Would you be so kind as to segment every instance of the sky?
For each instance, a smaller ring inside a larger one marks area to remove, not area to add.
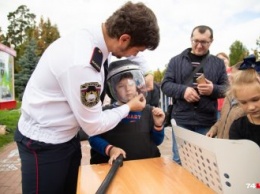
[[[132,2],[143,2],[154,11],[157,17],[160,30],[160,43],[156,50],[143,52],[143,54],[153,70],[163,70],[171,58],[180,53],[185,49],[191,46],[190,37],[192,29],[198,25],[209,25],[213,30],[214,40],[210,47],[210,53],[214,55],[220,52],[224,52],[229,54],[231,44],[237,40],[241,41],[251,54],[252,50],[257,48],[256,41],[260,36],[260,0],[238,0],[234,1],[220,0],[160,0],[132,0]],[[62,37],[76,30],[94,23],[100,23],[105,21],[113,12],[124,4],[127,0],[0,0],[0,26],[3,32],[6,33],[8,24],[7,14],[13,12],[21,5],[25,5],[37,16],[36,20],[38,25],[40,17],[43,17],[46,21],[48,17],[53,25],[56,24]]]

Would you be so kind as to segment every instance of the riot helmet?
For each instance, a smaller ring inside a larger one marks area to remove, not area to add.
[[[115,61],[109,64],[108,71],[108,75],[107,79],[109,88],[111,95],[114,99],[123,103],[126,103],[138,94],[143,93],[144,97],[146,97],[146,90],[144,77],[141,70],[140,69],[138,64],[132,61],[126,59],[124,60]]]

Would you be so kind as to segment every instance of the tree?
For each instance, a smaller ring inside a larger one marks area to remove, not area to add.
[[[5,38],[4,33],[3,35],[2,30],[0,26],[0,42],[4,44]]]
[[[154,81],[158,83],[160,83],[162,80],[163,76],[159,69],[156,69],[158,70],[154,72]]]
[[[229,54],[230,60],[230,66],[232,66],[238,62],[243,60],[246,56],[248,56],[249,53],[247,49],[242,43],[243,42],[241,42],[237,40],[238,41],[236,41],[231,45],[229,49],[230,49],[230,56]]]
[[[254,54],[255,54],[257,60],[260,60],[260,36],[256,41],[257,48],[253,50]]]
[[[17,63],[22,67],[20,72],[16,74],[15,75],[15,93],[19,100],[22,100],[23,93],[27,83],[36,66],[38,62],[39,58],[36,53],[36,47],[37,47],[35,38],[29,41],[25,49],[25,51],[23,55],[20,58]]]
[[[26,39],[19,47],[18,45],[19,54],[16,58],[18,61],[20,57],[20,56],[24,54],[25,49],[29,43],[32,39],[36,40],[36,49],[35,51],[36,55],[40,57],[48,46],[54,41],[58,38],[60,37],[58,29],[56,25],[52,25],[50,19],[49,21],[49,18],[47,22],[44,21],[42,17],[41,18],[39,25],[34,27],[35,28],[28,28],[26,34]],[[22,68],[19,64],[15,63],[15,73],[16,73],[20,72]]]
[[[46,22],[44,21],[43,17],[41,17],[39,25],[36,28],[34,32],[35,34],[35,36],[34,36],[37,40],[37,55],[40,56],[41,56],[47,47],[53,42],[60,37],[60,35],[58,29],[56,25],[53,26],[51,23],[50,19],[48,18]]]
[[[12,12],[9,13],[7,17],[10,23],[9,27],[8,25],[8,30],[6,36],[6,42],[5,44],[9,46],[14,45],[15,49],[16,48],[22,44],[27,38],[27,33],[26,33],[30,28],[34,28],[35,26],[35,18],[36,18],[35,14],[29,12],[30,10],[24,5],[22,5],[18,7],[16,11]]]
[[[56,25],[52,25],[50,19],[44,20],[42,17],[38,26],[36,27],[35,14],[31,13],[29,9],[24,5],[20,5],[15,12],[10,12],[7,17],[10,23],[8,30],[6,35],[1,34],[1,27],[0,30],[0,39],[2,43],[10,47],[15,47],[17,55],[14,62],[15,80],[15,87],[16,95],[21,99],[26,85],[40,57],[48,46],[60,36],[58,29]]]
[[[24,5],[22,5],[18,7],[16,11],[12,12],[10,12],[7,16],[8,19],[10,24],[9,24],[6,36],[4,36],[3,44],[8,45],[6,46],[13,47],[16,51],[16,55],[17,53],[16,59],[14,62],[14,69],[15,73],[20,71],[19,66],[17,66],[16,61],[19,60],[20,56],[23,55],[23,52],[25,48],[25,44],[24,43],[31,37],[28,37],[30,31],[35,28],[35,14],[29,12],[30,10]]]

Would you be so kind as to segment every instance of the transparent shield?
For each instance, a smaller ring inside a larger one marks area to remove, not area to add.
[[[144,78],[140,70],[129,70],[118,73],[110,77],[108,80],[109,89],[111,94],[114,99],[123,103],[127,103],[130,100],[136,96],[141,93],[146,97],[147,93],[145,82]]]

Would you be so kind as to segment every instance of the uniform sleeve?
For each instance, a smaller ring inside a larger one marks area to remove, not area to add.
[[[61,73],[58,79],[63,92],[73,113],[73,114],[81,127],[89,136],[91,136],[103,133],[115,127],[122,119],[128,115],[130,109],[128,105],[123,105],[119,107],[110,110],[102,111],[102,105],[99,97],[101,93],[103,84],[102,75],[93,68],[89,66],[85,67],[81,66],[71,66],[68,70]],[[84,85],[94,86],[98,85],[99,83],[101,87],[93,94],[95,102],[94,104],[92,103],[89,104],[83,101],[86,96],[82,95],[81,86]]]

